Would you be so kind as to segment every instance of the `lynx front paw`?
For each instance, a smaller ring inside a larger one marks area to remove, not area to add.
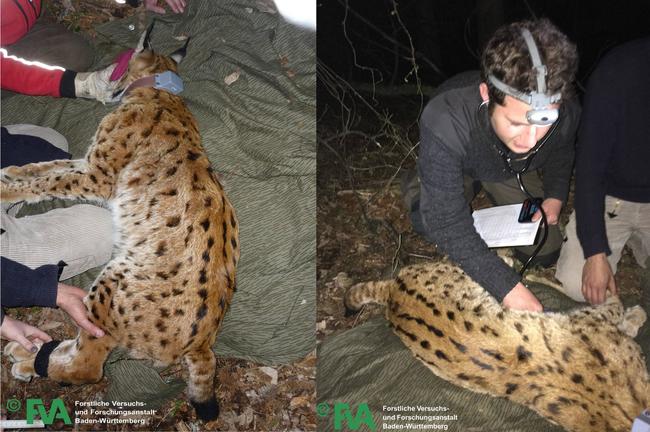
[[[622,332],[633,338],[637,335],[639,329],[645,322],[647,318],[647,314],[639,305],[626,309],[622,322],[618,325],[618,329]]]

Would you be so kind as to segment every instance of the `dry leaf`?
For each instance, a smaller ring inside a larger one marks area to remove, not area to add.
[[[353,280],[346,274],[348,273],[341,272],[337,274],[338,275],[334,278],[335,286],[344,290],[346,290],[353,285]]]
[[[284,67],[289,63],[288,57],[286,56],[282,56],[279,58],[280,64],[283,68]]]
[[[309,406],[311,402],[311,397],[307,396],[299,396],[292,398],[290,402],[290,406],[291,408],[304,407]]]
[[[278,382],[278,372],[276,369],[269,367],[265,366],[259,368],[262,372],[271,377],[271,384],[275,386]]]
[[[39,327],[40,329],[44,331],[48,331],[59,327],[63,325],[63,323],[62,322],[54,321],[49,321]]]
[[[253,422],[254,418],[254,413],[253,409],[249,406],[247,407],[246,407],[243,413],[239,416],[237,420],[240,426],[246,427],[248,426]]]
[[[191,431],[189,427],[185,422],[181,421],[182,422],[178,422],[175,426],[176,426],[176,431],[179,432],[191,432]]]
[[[230,85],[239,79],[240,75],[240,71],[238,70],[225,77],[224,82],[226,83],[225,84],[229,86]]]

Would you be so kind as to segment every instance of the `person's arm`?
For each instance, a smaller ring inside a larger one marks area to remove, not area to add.
[[[16,262],[5,257],[1,257],[0,266],[0,283],[2,298],[2,307],[26,307],[33,306],[56,307],[56,303],[59,267],[56,265],[45,265],[36,269],[32,269],[22,264]]]
[[[74,71],[66,70],[62,67],[49,65],[40,62],[27,60],[10,54],[5,48],[0,48],[0,82],[2,89],[4,89],[31,96],[45,96],[73,98],[77,97],[95,99],[103,103],[112,101],[117,81],[111,83],[110,78],[115,64],[94,72],[79,73]]]
[[[56,307],[58,277],[58,265],[48,265],[33,269],[1,256],[0,267],[0,280],[2,307],[37,306],[45,306]],[[20,343],[26,350],[33,351],[37,349],[33,342],[47,342],[52,339],[44,332],[34,327],[4,315],[4,310],[0,315],[0,337]]]
[[[38,62],[28,60],[12,55],[4,48],[0,48],[0,81],[2,88],[8,90],[27,95],[61,97],[74,97],[74,72],[68,71],[61,67],[48,65]]]
[[[521,282],[519,275],[490,250],[474,228],[469,206],[464,197],[461,155],[449,148],[422,123],[421,128],[421,147],[418,162],[418,169],[421,182],[420,211],[428,240],[434,243],[455,262],[473,279],[500,301]]]
[[[605,230],[605,203],[607,170],[616,140],[616,129],[619,125],[619,113],[625,112],[609,90],[611,86],[606,84],[617,77],[601,76],[597,70],[589,81],[585,96],[578,137],[576,164],[575,207],[576,214],[577,234],[583,250],[585,259],[600,253],[611,254]]]
[[[2,307],[26,307],[30,306],[59,307],[65,311],[75,322],[79,326],[89,333],[99,337],[104,335],[103,331],[91,323],[87,316],[87,310],[83,302],[86,293],[82,289],[64,284],[58,282],[59,265],[46,265],[33,269],[1,256],[1,272],[0,279]],[[51,340],[47,334],[34,327],[5,316],[3,311],[0,320],[0,335],[6,339],[18,341],[28,350],[33,349],[33,344],[25,342],[33,337],[44,342]]]
[[[575,209],[577,234],[586,260],[582,275],[582,294],[590,304],[599,304],[604,302],[608,289],[613,295],[618,292],[607,256],[611,254],[605,228],[605,206],[606,184],[608,164],[616,143],[616,128],[620,127],[620,115],[625,111],[620,104],[620,97],[609,83],[614,82],[616,78],[607,69],[603,71],[598,68],[589,81],[585,97],[577,146]]]
[[[144,3],[146,10],[156,13],[161,14],[165,14],[165,10],[164,7],[160,7],[157,0],[127,0],[127,3],[133,7],[137,7]],[[165,0],[167,4],[172,10],[175,13],[183,13],[185,9],[186,5],[186,0]]]

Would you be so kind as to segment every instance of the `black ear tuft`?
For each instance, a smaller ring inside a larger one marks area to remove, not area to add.
[[[171,58],[178,64],[182,61],[185,56],[187,51],[187,47],[191,38],[192,37],[188,37],[186,40],[185,44],[180,48],[171,54],[170,53],[170,58]]]
[[[138,45],[135,50],[136,53],[142,52],[144,49],[151,50],[152,50],[152,46],[150,40],[151,33],[155,23],[155,20],[153,20],[147,29],[142,35],[138,44]]]

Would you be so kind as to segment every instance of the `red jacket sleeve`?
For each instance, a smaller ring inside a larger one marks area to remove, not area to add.
[[[26,34],[31,28],[39,17],[41,12],[41,0],[0,0],[0,27],[2,43],[3,46],[11,45],[16,42]]]
[[[0,88],[28,95],[41,96],[68,97],[74,97],[74,78],[76,73],[72,71],[68,71],[58,66],[51,66],[38,62],[31,61],[14,56],[8,53],[5,48],[0,48]]]

